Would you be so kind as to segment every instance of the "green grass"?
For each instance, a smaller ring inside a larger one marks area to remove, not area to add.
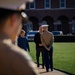
[[[74,74],[75,74],[75,43],[54,43],[54,53],[53,57],[54,63],[54,68],[64,71]],[[35,53],[36,53],[35,44],[32,42],[29,43],[30,47],[30,51],[31,49],[30,55],[31,55],[34,62],[36,62],[36,58]],[[41,62],[41,57],[40,59],[40,64]]]

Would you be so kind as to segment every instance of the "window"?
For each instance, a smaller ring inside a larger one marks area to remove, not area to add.
[[[34,1],[34,2],[29,3],[29,8],[31,9],[35,9],[35,0]]]
[[[30,20],[26,25],[27,31],[28,32],[32,30],[33,30],[33,24]]]
[[[75,33],[75,23],[73,24],[72,25],[72,33]]]
[[[61,31],[62,30],[61,21],[60,20],[56,20],[58,21],[54,22],[54,30],[57,31]]]
[[[65,8],[66,6],[66,0],[60,0],[60,8]]]
[[[44,0],[45,4],[45,8],[47,9],[51,7],[51,3],[50,0]]]

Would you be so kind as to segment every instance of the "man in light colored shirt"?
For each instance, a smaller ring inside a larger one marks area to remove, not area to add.
[[[52,33],[48,31],[48,25],[42,25],[44,31],[42,35],[41,33],[41,41],[44,47],[44,56],[46,68],[47,73],[49,71],[49,67],[51,67],[51,71],[53,71],[53,48],[52,44],[53,46],[54,37]]]

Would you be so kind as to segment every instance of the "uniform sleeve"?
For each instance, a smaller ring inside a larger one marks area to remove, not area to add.
[[[41,41],[44,47],[47,49],[47,47],[43,38],[41,34]]]
[[[37,39],[37,34],[35,34],[34,38],[34,42],[37,43],[36,37]]]
[[[12,65],[12,69],[14,73],[14,75],[38,75],[38,72],[36,68],[34,63],[32,62],[31,58],[28,54],[28,53],[23,50],[18,50],[20,51],[14,51],[14,53],[12,55],[12,61],[13,59]]]
[[[38,38],[38,34],[36,33],[34,37],[34,41],[37,46],[39,43]]]
[[[54,35],[52,33],[51,36],[50,48],[52,47],[54,40]]]

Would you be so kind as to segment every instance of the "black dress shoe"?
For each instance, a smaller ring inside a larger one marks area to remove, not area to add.
[[[53,69],[50,70],[53,71]]]
[[[49,72],[49,69],[47,69],[46,72]]]
[[[39,65],[36,66],[39,67]]]
[[[42,66],[42,69],[44,69],[44,66]]]

